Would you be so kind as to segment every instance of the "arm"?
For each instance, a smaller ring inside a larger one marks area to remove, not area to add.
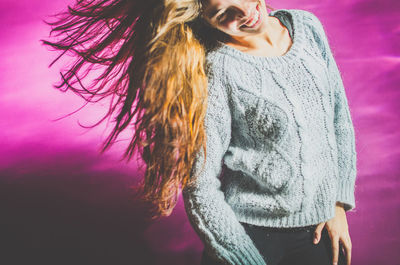
[[[219,260],[229,264],[264,265],[266,264],[258,250],[236,217],[231,207],[225,201],[224,194],[220,189],[221,184],[218,177],[221,172],[222,168],[221,162],[230,142],[231,128],[231,118],[225,89],[221,81],[221,77],[214,78],[213,73],[209,77],[208,105],[205,120],[205,125],[207,141],[206,160],[204,169],[201,173],[200,171],[204,159],[204,154],[203,150],[197,154],[191,175],[198,172],[200,173],[193,185],[185,187],[182,192],[185,207],[190,223],[202,241],[207,252]]]
[[[334,123],[337,146],[339,172],[338,187],[338,191],[336,201],[343,204],[344,211],[349,211],[355,208],[355,198],[354,194],[356,175],[357,171],[356,166],[356,162],[355,133],[350,111],[346,94],[340,72],[336,63],[329,45],[328,40],[322,25],[318,18],[310,12],[306,12],[306,18],[310,19],[315,28],[317,42],[327,65],[330,80],[329,81],[333,87],[334,95]]]

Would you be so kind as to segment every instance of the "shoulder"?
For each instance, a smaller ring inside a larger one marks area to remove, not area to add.
[[[208,93],[211,99],[215,97],[222,97],[226,100],[228,96],[229,92],[228,92],[226,83],[227,77],[227,71],[225,66],[226,54],[219,52],[217,48],[216,50],[210,51],[206,53],[204,69],[207,77]]]
[[[219,43],[214,46],[214,47],[207,50],[206,51],[205,58],[205,62],[206,70],[211,70],[216,71],[220,70],[224,67],[226,54],[223,50],[224,46],[220,43]]]
[[[319,22],[319,20],[317,16],[311,11],[300,9],[278,9],[271,11],[271,14],[280,13],[287,13],[293,16],[295,16],[303,18],[312,22]]]
[[[219,51],[218,47],[215,49],[207,52],[205,58],[205,62],[204,69],[208,79],[208,83],[210,87],[214,84],[219,83],[224,83],[224,82],[226,78],[226,66],[225,68],[226,55],[223,53]]]
[[[322,26],[322,24],[320,20],[317,16],[316,14],[311,11],[299,9],[281,9],[291,14],[292,15],[296,16],[302,20],[305,25],[310,26],[314,26],[318,27]]]
[[[215,72],[222,68],[224,63],[223,54],[219,53],[217,47],[216,49],[209,51],[206,52],[205,61],[205,69],[207,73],[214,72]]]
[[[320,19],[313,12],[305,10],[299,9],[278,9],[270,12],[272,13],[270,14],[288,14],[291,18],[295,17],[297,22],[302,24],[305,28],[306,29],[312,32],[317,34],[321,34],[324,33],[323,25],[322,24]]]
[[[297,16],[298,20],[297,21],[303,25],[305,37],[308,41],[311,46],[316,47],[324,54],[329,50],[329,46],[328,37],[326,33],[323,25],[321,21],[316,14],[310,11],[298,9],[291,9],[287,10],[294,16]]]
[[[302,28],[304,28],[306,34],[319,40],[322,41],[326,36],[323,24],[316,14],[311,11],[299,9],[278,9],[270,12],[273,14],[278,13],[285,14],[285,13],[290,15],[288,16],[292,18],[296,18],[297,23],[301,23]]]

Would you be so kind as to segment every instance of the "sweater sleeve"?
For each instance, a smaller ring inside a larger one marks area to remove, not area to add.
[[[206,252],[221,262],[229,264],[234,264],[259,265],[266,264],[261,254],[252,241],[241,224],[237,219],[232,209],[225,200],[224,194],[220,188],[221,183],[218,177],[222,170],[222,165],[223,157],[230,143],[231,127],[231,116],[224,85],[223,84],[220,76],[215,75],[215,69],[211,69],[210,74],[208,74],[208,101],[205,119],[206,141],[206,157],[204,169],[201,171],[202,164],[204,160],[204,153],[203,149],[198,153],[191,171],[191,178],[195,173],[199,173],[193,184],[185,187],[182,191],[182,195],[187,215],[191,225],[202,241]]]
[[[318,44],[327,65],[330,80],[329,81],[333,87],[334,95],[334,124],[337,147],[339,172],[338,187],[338,192],[335,200],[344,204],[345,211],[349,211],[355,209],[355,197],[354,193],[355,189],[356,173],[357,175],[356,162],[357,158],[355,142],[355,132],[353,124],[346,94],[341,75],[330,48],[328,39],[325,32],[322,24],[318,18],[313,14],[311,12],[305,11],[305,16],[309,19],[315,28],[316,38]]]

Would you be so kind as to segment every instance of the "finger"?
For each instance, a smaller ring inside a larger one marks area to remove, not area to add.
[[[352,247],[350,238],[347,238],[342,241],[343,242],[343,246],[346,257],[346,265],[350,265],[351,263],[351,255]]]
[[[339,240],[338,236],[333,236],[331,237],[332,245],[332,251],[333,257],[332,261],[333,265],[337,265],[338,261],[339,247]]]
[[[325,222],[318,224],[316,228],[315,227],[314,236],[314,244],[317,244],[319,241],[320,240],[322,231],[325,225]]]

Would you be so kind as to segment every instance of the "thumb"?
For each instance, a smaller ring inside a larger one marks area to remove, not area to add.
[[[315,227],[314,235],[314,239],[313,243],[315,244],[319,244],[318,243],[321,237],[321,233],[325,225],[325,222],[318,224],[316,228]]]

